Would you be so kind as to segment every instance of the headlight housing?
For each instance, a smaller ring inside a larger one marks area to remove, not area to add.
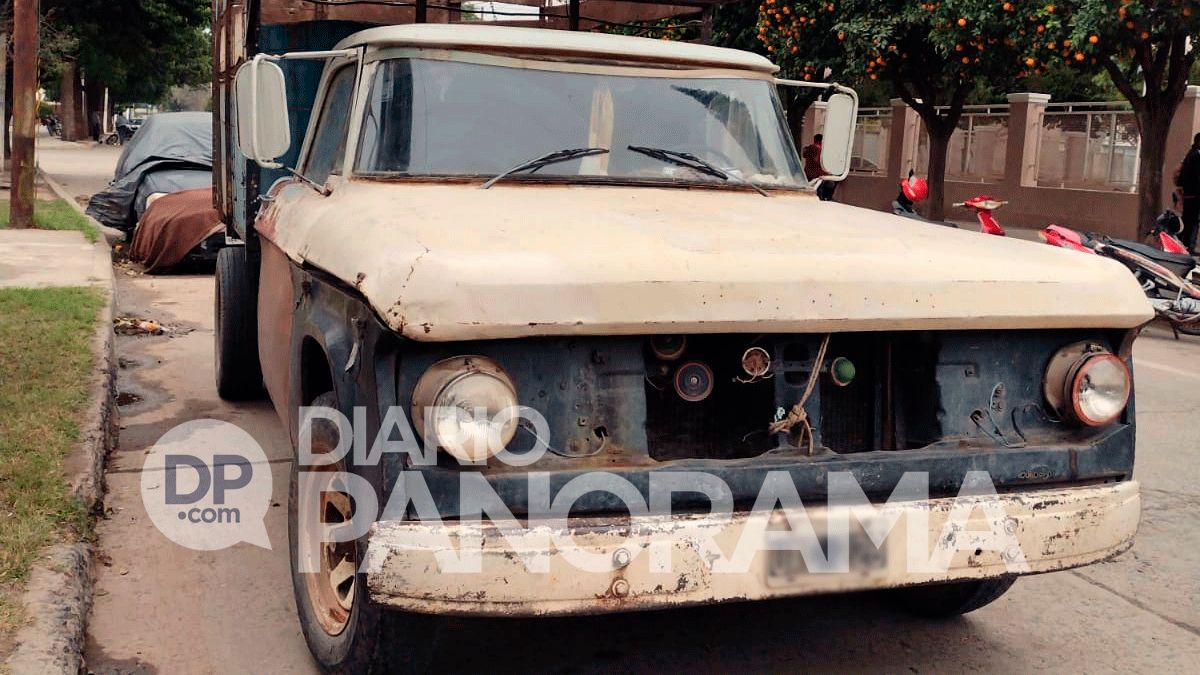
[[[1044,391],[1047,401],[1061,417],[1087,426],[1100,427],[1116,421],[1126,407],[1132,387],[1131,375],[1124,361],[1101,346],[1091,342],[1079,342],[1060,349],[1052,358],[1046,372]]]
[[[412,418],[417,432],[427,440],[431,440],[448,453],[463,462],[477,462],[485,460],[503,450],[514,436],[518,423],[516,390],[511,378],[498,364],[482,356],[460,356],[440,361],[429,367],[417,382],[412,399]]]

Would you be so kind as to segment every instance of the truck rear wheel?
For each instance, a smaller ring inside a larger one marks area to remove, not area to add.
[[[217,391],[222,399],[234,401],[260,398],[264,390],[257,346],[257,286],[254,273],[250,266],[244,246],[227,246],[218,252],[215,271],[214,330],[215,342],[214,361]]]
[[[946,618],[965,614],[988,605],[1004,594],[1015,582],[1015,575],[995,578],[925,586],[919,586],[897,589],[892,597],[898,605],[906,611],[915,615],[930,618]]]
[[[343,463],[303,468],[293,461],[288,503],[290,555],[294,594],[301,628],[312,655],[324,671],[337,674],[397,673],[424,672],[432,656],[438,627],[438,617],[387,610],[370,602],[365,575],[358,571],[366,553],[366,537],[353,542],[325,544],[328,532],[353,519],[354,502],[344,490],[337,473],[345,470]],[[300,509],[309,506],[299,503],[299,473],[300,469],[321,472],[316,487],[320,492],[319,522],[300,523]],[[338,428],[330,420],[318,419],[312,423],[312,453],[332,452],[338,445]],[[310,404],[315,407],[338,407],[333,393],[324,393]]]

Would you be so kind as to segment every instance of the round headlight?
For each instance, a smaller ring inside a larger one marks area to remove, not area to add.
[[[413,394],[412,407],[413,421],[417,432],[459,460],[467,462],[482,461],[500,452],[513,439],[517,426],[517,394],[511,379],[494,361],[478,356],[464,356],[444,360],[430,366],[418,381]]]
[[[1115,421],[1126,407],[1132,387],[1131,376],[1124,362],[1100,344],[1086,341],[1068,345],[1058,350],[1047,365],[1044,386],[1045,399],[1061,418],[1090,426],[1103,426]]]
[[[1089,357],[1081,363],[1071,379],[1070,392],[1073,411],[1080,422],[1090,426],[1102,426],[1117,420],[1127,403],[1131,386],[1130,374],[1124,362],[1110,352]]]

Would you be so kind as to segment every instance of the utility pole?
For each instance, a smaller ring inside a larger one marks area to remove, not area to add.
[[[14,100],[13,107],[13,143],[10,213],[10,226],[14,228],[29,228],[33,226],[33,215],[35,195],[35,171],[36,93],[37,89],[39,0],[14,0],[13,35]]]
[[[7,164],[9,135],[7,111],[6,107],[7,103],[7,57],[9,41],[9,36],[7,32],[0,32],[0,128],[0,168],[6,170],[10,168]]]

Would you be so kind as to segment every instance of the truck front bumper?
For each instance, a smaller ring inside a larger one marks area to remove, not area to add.
[[[1131,546],[1141,514],[1138,483],[1129,481],[1115,484],[847,507],[813,506],[800,509],[817,532],[831,531],[828,524],[847,520],[855,532],[855,521],[866,523],[888,516],[899,516],[878,553],[865,564],[856,564],[852,536],[848,570],[795,573],[796,553],[764,550],[752,544],[766,537],[789,537],[782,508],[768,517],[744,512],[722,517],[703,515],[571,518],[566,529],[535,525],[514,533],[488,521],[433,524],[409,521],[379,521],[370,530],[367,560],[367,581],[372,601],[412,612],[517,616],[597,613],[885,588],[1059,570],[1088,564],[1114,556]],[[743,537],[757,548],[738,572],[721,569],[711,543],[736,567],[736,550]],[[446,565],[447,545],[458,555],[464,547],[475,555],[461,558],[471,570]],[[575,550],[563,551],[568,536]],[[988,549],[987,543],[1008,542]]]

